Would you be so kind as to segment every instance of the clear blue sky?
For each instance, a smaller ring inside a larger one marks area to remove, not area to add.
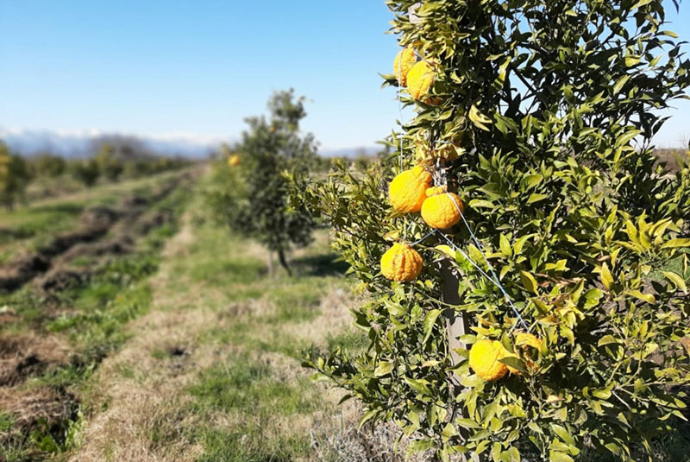
[[[396,50],[395,37],[386,34],[391,16],[382,0],[295,0],[291,1],[167,0],[0,0],[0,127],[76,131],[87,129],[156,135],[178,133],[235,137],[243,127],[243,117],[263,112],[266,100],[272,91],[292,87],[312,100],[305,128],[315,134],[325,149],[370,146],[389,132],[399,114],[394,89],[381,90],[378,72],[388,73]],[[690,104],[685,103],[657,140],[659,145],[674,145],[683,137],[690,137]],[[690,4],[679,15],[669,12],[673,30],[690,41]]]

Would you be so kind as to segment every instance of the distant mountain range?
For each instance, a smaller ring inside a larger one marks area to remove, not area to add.
[[[83,157],[89,155],[94,142],[105,139],[116,139],[132,141],[155,153],[198,158],[207,156],[223,142],[232,142],[228,138],[182,134],[156,135],[137,135],[103,132],[96,130],[87,130],[71,132],[65,131],[39,130],[18,130],[0,128],[0,139],[4,140],[12,150],[23,155],[29,155],[42,151],[48,151],[67,157]]]
[[[99,141],[111,139],[132,142],[154,153],[172,156],[181,156],[195,158],[203,158],[214,152],[222,142],[233,143],[233,139],[228,137],[188,134],[147,135],[115,133],[96,130],[69,131],[47,130],[5,129],[0,127],[0,138],[14,151],[24,155],[31,155],[38,152],[45,151],[59,154],[65,157],[85,157],[92,153],[94,144]],[[355,157],[363,153],[369,155],[375,154],[380,151],[381,147],[356,147],[341,149],[327,149],[319,152],[324,156],[338,156]]]

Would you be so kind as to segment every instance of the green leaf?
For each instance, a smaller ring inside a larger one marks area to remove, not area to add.
[[[472,105],[469,112],[469,117],[473,124],[479,128],[485,131],[489,131],[487,125],[491,124],[491,120],[480,112],[476,107],[477,106]]]
[[[598,343],[598,346],[605,346],[611,344],[617,344],[620,342],[616,338],[611,335],[606,335],[600,339]]]
[[[516,356],[507,356],[500,359],[498,361],[504,364],[523,373],[527,372],[522,361]]]
[[[573,458],[569,456],[569,455],[562,452],[550,451],[549,460],[551,462],[575,462]]]
[[[393,362],[385,361],[380,361],[375,369],[374,376],[379,377],[387,375],[391,372],[394,366]]]
[[[472,420],[467,418],[458,418],[460,419],[455,419],[454,422],[460,426],[467,429],[477,429],[481,428],[481,426]]]
[[[491,202],[487,200],[474,199],[469,202],[469,206],[474,209],[479,208],[491,208],[491,209],[495,208],[495,205]]]
[[[664,271],[663,273],[665,277],[673,283],[676,287],[682,291],[687,294],[687,288],[686,284],[684,280],[681,276],[674,272]]]
[[[434,445],[434,440],[429,438],[415,440],[409,443],[406,450],[409,454],[413,454],[418,452],[422,452],[431,449]]]
[[[666,242],[660,247],[662,248],[673,248],[686,247],[690,247],[690,238],[679,238],[677,239],[673,239]]]
[[[591,289],[586,292],[584,296],[585,301],[584,306],[585,309],[588,309],[598,305],[600,300],[603,296],[603,292],[599,289]]]
[[[565,427],[555,424],[550,425],[558,437],[571,446],[575,445],[575,441],[574,439]]]
[[[443,312],[439,309],[435,309],[427,312],[423,322],[425,335],[423,343],[426,343],[430,337],[433,331],[433,328],[439,315]]]
[[[608,290],[610,290],[612,285],[613,285],[614,280],[612,275],[606,263],[604,263],[601,267],[600,272],[601,280],[604,287]]]
[[[505,255],[509,257],[512,256],[512,251],[509,239],[504,234],[500,234],[500,246],[501,252]]]
[[[548,198],[548,194],[538,194],[534,193],[529,196],[529,197],[527,201],[528,204],[536,203],[545,199]]]
[[[610,398],[611,396],[611,391],[606,389],[599,389],[601,390],[596,390],[592,391],[592,395],[600,399],[606,400]]]
[[[521,271],[521,275],[522,285],[529,291],[536,294],[538,285],[536,280],[532,274],[526,271]]]
[[[539,174],[531,174],[526,176],[525,176],[522,181],[522,185],[525,191],[526,190],[532,188],[536,186],[543,180],[543,176]]]
[[[431,391],[428,387],[428,381],[423,379],[417,380],[405,377],[405,381],[409,384],[412,389],[419,393],[423,395],[428,395],[426,396],[432,395]]]
[[[627,291],[628,294],[633,296],[650,304],[652,304],[656,303],[656,298],[651,294],[645,294],[641,292],[638,290],[630,290],[632,291]]]
[[[379,413],[380,412],[376,409],[372,409],[365,413],[360,420],[358,425],[358,429],[361,429],[364,424],[368,421],[376,417]]]

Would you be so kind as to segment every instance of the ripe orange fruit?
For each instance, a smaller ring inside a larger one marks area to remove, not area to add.
[[[470,350],[469,359],[469,364],[472,370],[482,379],[488,381],[497,381],[504,377],[508,372],[508,367],[498,360],[503,358],[507,352],[500,342],[487,339],[483,339],[475,343]]]
[[[446,192],[446,187],[435,187],[427,189],[426,194],[429,197],[422,203],[421,213],[423,220],[431,227],[437,229],[446,229],[451,227],[458,223],[461,219],[461,215],[464,211],[464,205],[460,199],[456,194]]]
[[[407,85],[409,93],[414,99],[430,103],[431,101],[429,95],[432,86],[435,80],[435,72],[427,61],[420,61],[413,66],[407,75]]]
[[[418,252],[408,245],[403,243],[395,243],[389,250],[385,252],[381,259],[381,271],[384,277],[391,280],[401,282],[408,282],[414,280],[421,273],[423,266],[423,262],[422,258]]]
[[[416,56],[413,48],[409,47],[402,50],[396,55],[393,66],[395,75],[399,83],[403,87],[407,85],[407,77],[409,72],[416,63]]]
[[[230,156],[227,161],[228,165],[231,167],[235,167],[239,165],[240,163],[240,156],[236,154],[231,156]]]
[[[417,166],[412,169],[404,171],[397,175],[389,185],[389,199],[391,204],[395,210],[406,213],[419,212],[426,197],[426,191],[432,183],[432,175],[421,166]]]

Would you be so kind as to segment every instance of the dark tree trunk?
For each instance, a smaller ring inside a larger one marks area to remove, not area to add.
[[[286,259],[284,249],[279,249],[278,252],[279,261],[282,267],[285,269],[289,276],[292,276],[292,272],[288,264]]]

